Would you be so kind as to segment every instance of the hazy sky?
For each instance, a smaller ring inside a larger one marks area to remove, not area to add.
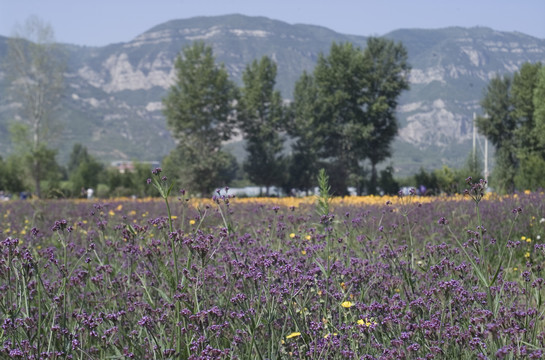
[[[390,31],[403,28],[417,28],[432,29],[453,26],[471,27],[483,26],[502,31],[517,31],[540,38],[545,40],[545,0],[336,0],[330,1],[314,0],[139,0],[0,0],[0,35],[10,36],[17,24],[22,24],[31,15],[36,15],[53,27],[57,41],[81,45],[100,46],[118,42],[126,42],[156,25],[169,20],[188,18],[196,16],[211,16],[237,13],[254,16],[264,16],[292,24],[299,23],[325,26],[340,33],[360,35],[382,35]]]

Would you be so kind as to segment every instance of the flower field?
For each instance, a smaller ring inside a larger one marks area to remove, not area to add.
[[[480,359],[542,359],[545,349],[545,332],[543,296],[544,277],[545,193],[523,193],[502,197],[482,194],[477,182],[465,197],[364,197],[338,198],[238,199],[219,195],[209,200],[186,199],[184,193],[165,198],[141,200],[114,199],[103,202],[66,200],[38,201],[13,201],[0,203],[0,314],[2,319],[0,358],[27,359]]]

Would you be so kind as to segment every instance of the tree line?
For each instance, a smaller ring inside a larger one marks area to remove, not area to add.
[[[316,175],[322,167],[328,173],[332,190],[337,195],[346,195],[349,185],[359,193],[396,193],[402,185],[422,185],[422,192],[433,194],[460,192],[467,176],[482,178],[482,164],[471,152],[463,169],[440,168],[429,172],[423,169],[408,179],[394,179],[392,166],[388,166],[379,171],[377,165],[391,157],[391,144],[398,130],[395,112],[400,94],[409,88],[410,67],[405,46],[387,39],[370,37],[364,50],[349,43],[333,43],[328,54],[320,54],[313,72],[304,72],[296,82],[292,101],[286,101],[276,89],[277,66],[271,57],[265,56],[250,63],[244,69],[241,86],[237,86],[229,77],[224,65],[217,64],[211,47],[202,42],[196,42],[182,50],[175,62],[176,80],[163,100],[166,123],[178,145],[163,160],[162,166],[168,176],[193,193],[205,196],[221,186],[232,184],[253,184],[264,186],[266,195],[271,187],[283,188],[288,195],[293,190],[308,191],[316,186]],[[10,40],[7,69],[12,79],[12,96],[18,97],[20,121],[13,122],[10,129],[14,152],[6,159],[0,158],[0,189],[16,193],[31,190],[38,196],[80,196],[82,188],[94,187],[99,196],[153,195],[153,190],[145,185],[150,166],[138,163],[133,173],[122,174],[105,166],[89,154],[83,145],[75,144],[66,167],[59,166],[51,140],[58,131],[53,120],[63,92],[63,55],[52,39],[52,28],[31,17],[25,26],[26,36],[17,36]],[[543,188],[545,175],[545,66],[527,63],[512,75],[497,76],[490,81],[480,102],[485,115],[476,119],[478,130],[489,139],[496,148],[496,164],[490,183],[499,192]],[[247,156],[240,165],[235,157],[224,149],[224,143],[235,136],[243,141]]]
[[[380,179],[392,180],[391,169],[378,175],[377,164],[391,156],[391,143],[398,130],[395,112],[399,95],[409,88],[407,52],[401,43],[379,38],[369,38],[366,48],[362,50],[350,43],[332,44],[329,54],[320,54],[314,72],[303,74],[295,85],[294,101],[286,102],[276,88],[277,64],[267,55],[245,67],[240,88],[231,80],[224,66],[217,64],[211,47],[199,41],[185,48],[175,61],[176,81],[163,100],[167,124],[178,145],[162,162],[166,173],[181,185],[197,194],[206,195],[234,180],[264,186],[266,195],[272,186],[306,191],[312,188],[319,168],[326,168],[335,194],[346,194],[348,185],[356,187],[359,193],[366,191],[376,193]],[[21,34],[10,39],[7,69],[12,78],[10,94],[20,102],[19,120],[12,122],[10,129],[14,152],[6,159],[0,158],[0,190],[15,192],[32,190],[36,196],[80,196],[81,188],[100,187],[102,195],[147,194],[138,186],[102,165],[81,144],[75,144],[67,167],[60,167],[56,160],[57,150],[51,146],[59,131],[54,120],[64,91],[64,55],[53,39],[53,29],[36,18],[29,18]],[[223,144],[235,135],[243,139],[247,156],[240,167],[235,157],[224,150]],[[138,165],[137,171],[146,167]]]
[[[211,47],[200,41],[185,48],[175,62],[176,81],[163,101],[168,126],[178,145],[164,160],[165,171],[186,186],[201,194],[207,194],[223,184],[229,183],[238,172],[236,160],[222,148],[222,143],[237,133],[244,139],[247,156],[242,165],[243,173],[251,183],[264,186],[267,192],[273,186],[291,190],[307,191],[314,187],[317,170],[324,167],[329,175],[332,189],[335,194],[346,195],[348,186],[356,187],[358,193],[376,193],[379,189],[377,164],[391,156],[391,144],[398,130],[395,112],[400,94],[409,88],[409,68],[407,52],[403,45],[383,38],[369,38],[363,50],[350,43],[332,43],[329,54],[320,54],[313,73],[303,73],[295,85],[294,100],[288,103],[283,100],[279,91],[275,90],[277,66],[268,55],[247,65],[243,73],[241,87],[237,87],[229,77],[224,66],[216,64]]]

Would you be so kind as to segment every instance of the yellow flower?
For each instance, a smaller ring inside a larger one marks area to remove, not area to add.
[[[349,301],[346,301],[342,303],[341,306],[345,308],[349,308],[353,306],[355,304]]]
[[[115,212],[111,210],[110,210],[108,214],[111,216],[114,216],[115,214]]]
[[[524,237],[523,235],[521,238],[522,241],[525,241],[526,239],[525,235]]]
[[[530,252],[526,252],[524,256],[525,258],[529,258],[530,256]]]
[[[293,237],[294,239],[296,235],[295,234],[295,233],[291,233],[290,232],[289,237],[293,239]]]
[[[176,215],[172,215],[171,218],[173,220],[177,219],[177,216]]]
[[[374,321],[371,320],[373,319],[369,319],[365,318],[366,319],[359,319],[357,322],[358,325],[365,325],[367,327],[371,327],[369,326],[374,325],[377,323]]]
[[[123,206],[124,205],[120,204],[116,207],[116,211],[121,211],[123,207]]]
[[[519,268],[515,267],[514,266],[513,271],[518,271],[518,269]]]
[[[287,338],[285,339],[288,339],[300,336],[302,334],[299,332],[293,332],[285,337]]]
[[[526,241],[527,243],[531,243],[532,241],[532,239],[531,238],[527,238]]]
[[[305,239],[307,240],[311,240],[311,236],[310,235],[306,235]]]
[[[306,251],[304,250],[302,250],[301,253],[302,255],[306,255]]]
[[[189,222],[190,225],[193,225],[197,222],[193,219],[191,219]]]
[[[337,333],[329,334],[329,333],[325,335],[324,336],[325,340],[326,339],[330,336],[332,335],[333,336],[337,336]]]

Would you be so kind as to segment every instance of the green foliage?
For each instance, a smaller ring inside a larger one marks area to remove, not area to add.
[[[319,116],[316,104],[318,100],[316,84],[312,75],[304,72],[295,84],[294,100],[290,107],[288,116],[287,133],[296,140],[292,145],[292,153],[289,159],[289,189],[294,188],[300,190],[307,191],[316,185],[314,176],[318,171],[319,162],[318,151],[320,150],[321,142],[320,138],[315,131],[309,131],[317,126],[316,122]]]
[[[533,100],[535,115],[534,113],[534,118],[536,126],[534,132],[535,130],[535,136],[538,140],[539,151],[543,154],[545,153],[545,66],[542,66],[540,70],[537,75],[537,79],[536,86],[534,90],[534,95]]]
[[[72,196],[86,196],[85,190],[89,188],[96,189],[100,181],[100,179],[104,170],[104,166],[94,158],[87,153],[87,148],[79,144],[74,144],[73,148],[67,168],[71,185],[71,192]]]
[[[190,47],[183,48],[183,55],[178,56],[175,63],[176,77],[176,83],[170,89],[169,93],[163,100],[165,107],[164,111],[168,125],[174,137],[180,140],[190,137],[197,138],[215,146],[223,140],[228,140],[232,134],[233,124],[232,116],[234,111],[233,103],[236,93],[236,89],[234,85],[228,78],[227,72],[223,66],[217,66],[212,52],[212,48],[201,42],[196,42]]]
[[[491,80],[487,87],[485,97],[481,100],[481,104],[486,116],[476,118],[476,124],[480,132],[484,135],[498,148],[509,147],[511,144],[513,132],[516,127],[516,122],[512,115],[512,106],[510,97],[511,79],[508,75],[501,77],[496,77]]]
[[[223,66],[216,66],[211,47],[206,46],[201,42],[195,42],[193,46],[184,48],[183,55],[178,57],[175,64],[176,74],[176,84],[172,86],[168,94],[163,100],[168,125],[179,144],[165,161],[168,165],[164,165],[174,177],[178,178],[188,187],[204,195],[211,192],[214,188],[224,185],[222,176],[231,160],[229,156],[221,151],[221,142],[229,139],[233,132],[234,120],[234,105],[236,97],[236,87],[228,78],[227,72]]]
[[[356,186],[359,193],[363,192],[364,186],[368,184],[370,193],[376,193],[377,179],[376,164],[390,156],[390,145],[398,131],[395,115],[399,94],[408,87],[408,73],[410,68],[407,62],[407,53],[403,46],[384,39],[370,38],[364,51],[349,43],[339,44],[333,43],[328,55],[320,55],[312,77],[304,73],[298,82],[295,92],[293,128],[291,132],[296,138],[299,156],[313,153],[319,158],[326,160],[334,170],[328,173],[335,174],[336,179],[332,179],[332,188],[335,193],[344,195],[349,182]],[[366,171],[362,168],[362,162],[367,159],[371,162],[371,180],[367,181]],[[316,159],[309,155],[310,164],[316,164]]]
[[[538,140],[534,137],[535,133],[533,129],[535,128],[534,110],[534,91],[536,87],[538,77],[537,75],[541,67],[541,63],[524,63],[519,70],[513,75],[513,79],[511,91],[511,99],[513,106],[513,112],[512,116],[517,120],[517,127],[514,132],[514,135],[517,140],[517,147],[521,149],[534,149]]]
[[[426,188],[426,193],[421,195],[436,195],[442,190],[439,184],[439,180],[438,178],[437,171],[427,172],[421,167],[418,173],[414,174],[414,184],[418,189],[422,186]],[[450,179],[445,183],[449,184],[454,181],[454,179]],[[445,189],[449,189],[446,186]]]
[[[250,180],[257,184],[266,186],[267,196],[269,188],[274,185],[282,185],[284,178],[284,163],[282,155],[283,141],[278,132],[284,128],[284,111],[280,92],[274,90],[277,72],[276,64],[269,58],[265,56],[259,62],[255,60],[247,66],[243,75],[243,81],[244,85],[241,91],[240,101],[238,111],[238,120],[240,128],[246,141],[246,149],[248,156],[244,164],[244,168]]]
[[[397,194],[400,188],[400,184],[394,178],[393,174],[394,170],[391,165],[380,171],[379,182],[378,180],[378,185],[383,192],[388,195],[393,195]]]
[[[235,178],[238,166],[234,157],[230,154],[223,151],[219,151],[208,153],[209,154],[198,151],[198,145],[193,146],[184,144],[179,144],[177,148],[173,151],[164,159],[162,164],[166,174],[171,179],[176,181],[179,186],[190,190],[204,197],[210,195],[215,189],[229,184]]]
[[[27,175],[34,180],[34,192],[37,197],[42,197],[41,182],[46,181],[51,189],[52,173],[57,166],[55,159],[56,152],[49,148],[47,144],[52,132],[51,117],[54,110],[60,99],[64,84],[64,73],[65,63],[63,55],[58,51],[51,26],[44,23],[37,17],[30,17],[14,37],[10,39],[7,60],[8,72],[12,81],[10,89],[17,98],[21,105],[18,111],[22,119],[22,123],[12,123],[12,140],[27,169]]]
[[[58,189],[59,183],[63,175],[63,171],[56,161],[57,150],[49,148],[45,143],[35,143],[30,135],[28,125],[14,122],[10,128],[11,137],[16,149],[16,155],[12,155],[20,165],[25,182],[29,179],[33,182],[24,184],[24,188],[33,188],[36,196],[41,197],[45,194],[51,195],[54,190]],[[47,189],[42,192],[42,184],[46,185]]]
[[[452,169],[445,165],[441,169],[435,170],[433,173],[435,176],[437,183],[437,192],[441,192],[449,195],[454,194],[459,192],[460,190],[458,186],[458,178],[456,172]],[[433,189],[432,187],[427,189]]]
[[[542,63],[533,64],[525,63],[513,76],[512,80],[507,76],[494,78],[490,82],[481,104],[488,116],[477,118],[477,125],[479,129],[496,147],[496,164],[493,175],[494,182],[493,187],[500,192],[513,192],[517,186],[532,187],[528,189],[535,190],[534,186],[538,186],[539,182],[536,177],[544,170],[540,168],[543,164],[539,157],[545,159],[543,135],[542,117],[543,101],[545,97],[545,84]]]
[[[414,182],[413,184],[417,187],[423,186],[427,189],[424,195],[431,195],[448,194],[446,195],[461,194],[467,187],[466,179],[470,177],[476,181],[478,181],[483,178],[482,173],[482,166],[480,160],[470,153],[467,159],[464,167],[457,169],[452,169],[444,164],[442,168],[427,172],[424,168],[420,168],[419,172],[413,176]]]
[[[25,190],[26,190],[23,179],[23,170],[20,164],[15,157],[11,156],[4,160],[0,155],[0,191],[4,191],[5,193],[9,193],[16,194]]]
[[[545,189],[545,159],[540,155],[534,152],[523,155],[519,153],[520,165],[519,170],[515,176],[515,184],[517,189],[524,190],[534,190]]]
[[[135,196],[141,198],[151,196],[158,196],[159,194],[154,187],[148,185],[147,180],[150,176],[151,169],[149,164],[139,163],[134,163],[134,167],[133,171],[126,171],[122,173],[117,169],[113,168],[106,169],[102,172],[99,180],[100,182],[97,186],[97,197],[130,197]]]
[[[81,163],[87,162],[91,160],[91,156],[88,153],[88,148],[79,143],[75,143],[69,156],[69,160],[67,164],[67,170],[69,175],[78,168]]]
[[[371,164],[371,176],[369,184],[369,191],[372,195],[377,192],[377,174],[376,165],[380,162],[391,156],[391,145],[398,131],[398,125],[395,114],[400,94],[405,90],[409,90],[409,82],[408,78],[410,70],[407,51],[401,43],[394,43],[393,41],[382,38],[371,37],[367,41],[367,46],[364,51],[364,59],[366,66],[367,89],[364,93],[363,105],[366,110],[366,121],[372,124],[372,130],[368,139],[365,143],[366,147],[365,153]]]

